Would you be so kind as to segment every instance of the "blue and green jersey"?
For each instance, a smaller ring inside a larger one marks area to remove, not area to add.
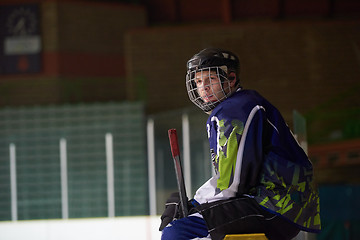
[[[200,203],[211,202],[244,195],[252,197],[263,207],[273,213],[281,215],[300,226],[303,230],[316,232],[320,230],[319,199],[317,192],[312,185],[313,179],[313,170],[312,165],[306,154],[295,139],[280,113],[275,107],[255,91],[251,90],[239,90],[217,106],[210,115],[207,122],[207,132],[209,140],[212,161],[216,175],[199,188],[194,198]]]

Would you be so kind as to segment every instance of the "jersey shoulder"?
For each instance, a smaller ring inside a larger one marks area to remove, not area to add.
[[[231,118],[246,117],[251,112],[254,107],[259,106],[263,106],[267,102],[260,94],[253,90],[239,90],[230,97],[225,100],[214,109],[211,115],[222,116],[225,118],[227,117]]]

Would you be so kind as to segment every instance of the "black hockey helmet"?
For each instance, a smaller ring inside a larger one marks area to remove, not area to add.
[[[216,48],[207,48],[202,50],[198,53],[193,56],[187,63],[186,85],[188,93],[190,99],[193,103],[204,111],[208,113],[213,109],[222,101],[226,98],[230,96],[234,91],[226,90],[222,88],[222,90],[224,97],[211,102],[204,102],[199,95],[197,87],[195,81],[195,74],[200,71],[203,72],[207,71],[216,73],[221,81],[223,86],[225,81],[229,81],[233,79],[228,79],[229,72],[234,72],[236,77],[236,81],[235,86],[240,86],[239,79],[240,65],[238,57],[232,52]]]

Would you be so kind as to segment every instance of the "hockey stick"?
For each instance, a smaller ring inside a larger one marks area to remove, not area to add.
[[[175,169],[178,187],[180,199],[180,202],[182,209],[183,216],[186,217],[188,216],[187,199],[186,191],[185,186],[183,174],[180,157],[180,153],[177,135],[176,129],[169,129],[168,132],[171,150],[174,162]]]

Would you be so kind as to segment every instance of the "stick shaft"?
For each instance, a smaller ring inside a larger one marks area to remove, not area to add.
[[[181,206],[182,208],[183,215],[185,218],[188,214],[187,202],[187,198],[183,173],[180,157],[180,153],[177,135],[176,129],[169,129],[168,132],[171,150],[174,162],[174,165],[176,174],[177,182],[179,193]]]

